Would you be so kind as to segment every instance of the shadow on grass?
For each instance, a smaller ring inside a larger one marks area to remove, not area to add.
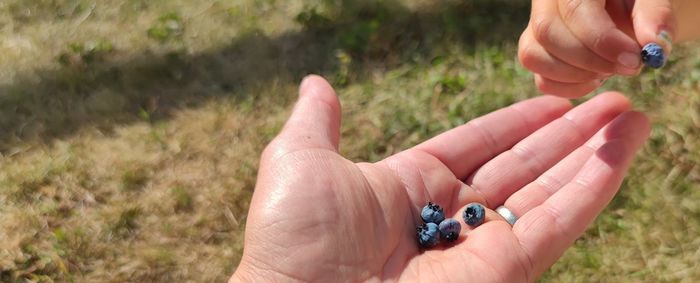
[[[230,97],[235,100],[254,99],[261,94],[255,92],[271,84],[295,83],[308,73],[319,73],[332,78],[337,85],[365,79],[368,70],[375,68],[384,69],[413,60],[431,60],[448,51],[447,46],[459,46],[465,53],[480,47],[516,42],[528,19],[529,1],[475,0],[470,1],[444,1],[426,10],[410,11],[400,4],[374,1],[362,4],[352,1],[342,1],[327,16],[312,9],[299,14],[297,21],[305,27],[302,31],[286,33],[276,37],[269,37],[253,30],[238,37],[227,47],[195,55],[187,55],[182,52],[172,52],[165,55],[142,54],[123,60],[107,57],[83,62],[72,62],[70,57],[65,59],[60,70],[37,71],[39,77],[19,76],[13,85],[0,86],[0,154],[12,153],[25,141],[48,141],[72,134],[84,126],[94,126],[107,133],[117,124],[166,119],[177,109],[195,107],[209,100]]]

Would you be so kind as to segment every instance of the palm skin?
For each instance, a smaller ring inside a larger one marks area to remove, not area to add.
[[[353,163],[338,154],[340,105],[331,87],[320,77],[311,76],[302,83],[300,99],[291,117],[280,134],[266,149],[262,156],[258,179],[247,222],[244,252],[241,262],[231,281],[311,281],[315,282],[400,281],[438,281],[531,282],[544,272],[583,231],[614,195],[634,154],[648,135],[648,123],[642,114],[627,111],[629,104],[620,94],[605,94],[561,116],[571,108],[568,102],[560,98],[544,97],[526,101],[488,115],[438,136],[424,143],[376,163]],[[440,204],[448,217],[460,219],[465,204],[478,201],[487,207],[486,223],[473,229],[463,225],[459,240],[426,251],[418,248],[415,228],[420,222],[420,209],[429,201]],[[520,218],[513,228],[491,209],[504,203]],[[537,113],[527,116],[512,116],[528,109],[537,109]],[[590,197],[580,197],[583,188]]]

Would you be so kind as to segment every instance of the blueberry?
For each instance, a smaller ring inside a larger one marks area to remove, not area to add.
[[[421,216],[422,220],[426,223],[433,223],[438,224],[444,220],[445,218],[443,210],[439,205],[434,204],[430,202],[422,209]]]
[[[477,203],[469,203],[466,207],[463,213],[464,222],[468,225],[474,227],[481,225],[484,221],[485,215],[485,209],[481,204]]]
[[[646,66],[657,69],[662,67],[665,63],[666,59],[665,57],[663,48],[659,45],[655,43],[649,43],[643,47],[641,54],[642,60]]]
[[[439,243],[440,233],[438,225],[434,223],[425,223],[417,228],[417,236],[419,245],[424,248],[428,248],[436,246]]]
[[[448,243],[455,241],[459,236],[461,229],[461,224],[457,220],[450,218],[443,220],[439,225],[439,230],[441,237],[441,239]]]

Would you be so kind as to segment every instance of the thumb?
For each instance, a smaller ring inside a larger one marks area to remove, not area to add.
[[[630,0],[624,0],[633,3],[632,18],[636,38],[639,44],[643,46],[649,43],[658,43],[663,49],[668,57],[672,49],[672,38],[675,32],[675,20],[673,6],[670,0],[642,0],[638,1]]]
[[[272,157],[278,156],[290,152],[303,149],[327,149],[337,152],[338,148],[340,132],[341,108],[339,100],[330,84],[320,76],[310,75],[303,80],[299,89],[299,97],[290,117],[281,132],[269,146],[273,148]]]

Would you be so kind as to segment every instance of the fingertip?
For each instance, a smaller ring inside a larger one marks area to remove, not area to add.
[[[645,113],[638,111],[629,111],[623,114],[626,115],[630,117],[630,119],[634,120],[637,125],[639,125],[642,130],[644,134],[644,136],[648,136],[651,130],[651,122],[649,118]]]
[[[621,114],[614,120],[610,124],[606,129],[606,139],[615,139],[633,136],[637,136],[641,138],[645,138],[649,136],[650,130],[650,123],[648,118],[644,113],[636,111],[628,111]]]
[[[622,65],[619,65],[615,67],[615,71],[618,75],[631,77],[639,75],[641,72],[643,64],[641,62],[641,51],[640,54],[636,54],[635,56],[639,57],[640,63],[636,67],[630,68],[626,67]]]
[[[659,34],[657,37],[662,46],[666,51],[667,52],[667,56],[672,52],[673,42],[673,35],[671,29],[663,29]]]
[[[643,120],[642,124],[644,129],[643,131],[644,135],[644,139],[645,141],[649,139],[651,136],[652,127],[652,123],[648,116],[644,114],[642,114]]]
[[[626,170],[625,162],[632,157],[634,152],[638,149],[634,148],[630,148],[629,142],[625,140],[611,140],[602,145],[601,147],[596,150],[595,155],[598,158],[608,166],[611,168],[617,168],[622,167]],[[580,177],[581,180],[585,180],[585,178]]]
[[[316,99],[326,103],[330,106],[335,110],[340,111],[340,104],[339,100],[335,91],[328,81],[324,78],[320,76],[312,74],[305,77],[302,81],[299,88],[299,94],[300,98],[306,97]]]
[[[607,141],[597,150],[596,155],[613,167],[621,165],[630,160],[640,148],[644,145],[650,134],[651,128],[649,120],[645,114],[635,111],[629,111],[621,114],[613,121],[609,125],[605,130],[605,137]]]
[[[672,50],[672,40],[675,30],[675,19],[672,4],[668,1],[638,1],[635,5],[632,14],[635,35],[640,46],[644,46],[650,43],[656,43],[660,45],[668,55]]]
[[[535,75],[534,82],[535,80],[535,84],[539,91],[547,95],[551,96],[566,97],[566,96],[559,95],[557,92],[553,92],[552,89],[548,83],[548,80],[539,75]]]
[[[642,65],[641,50],[636,50],[632,52],[629,51],[620,53],[617,58],[617,62],[619,63],[616,67],[616,72],[621,75],[633,76],[639,73]]]
[[[604,92],[589,99],[585,103],[564,115],[564,117],[572,121],[579,120],[586,120],[595,117],[594,112],[603,111],[602,117],[606,117],[606,123],[615,119],[621,114],[629,110],[630,106],[630,102],[625,96],[618,92]],[[584,105],[589,105],[585,107],[581,107]]]
[[[334,94],[332,87],[329,82],[322,77],[317,75],[312,74],[305,77],[302,81],[299,88],[300,96],[312,95],[316,94],[320,92],[329,92],[328,90]]]
[[[551,95],[542,95],[533,98],[516,103],[512,107],[523,113],[527,113],[535,109],[548,109],[550,110],[548,114],[551,120],[555,119],[563,115],[574,107],[573,103],[568,99],[562,97]]]
[[[332,150],[337,152],[340,138],[341,111],[339,101],[333,89],[325,79],[316,75],[310,75],[303,79],[299,87],[299,98],[295,105],[289,118],[279,135],[271,142],[266,151],[271,153],[264,155],[268,158],[274,158],[293,151],[301,149],[320,148]]]
[[[651,134],[651,122],[647,116],[646,115],[639,113],[640,114],[641,114],[641,121],[639,125],[640,125],[641,131],[641,141],[640,145],[642,145],[650,138]]]
[[[604,101],[603,103],[611,105],[613,104],[617,106],[619,109],[623,109],[624,112],[631,108],[631,103],[629,99],[623,93],[616,91],[606,91],[595,96],[592,100],[600,100]]]
[[[539,62],[537,57],[536,46],[535,44],[539,44],[531,35],[530,28],[529,25],[520,37],[518,45],[518,58],[521,65],[527,69],[532,71],[534,66]]]

